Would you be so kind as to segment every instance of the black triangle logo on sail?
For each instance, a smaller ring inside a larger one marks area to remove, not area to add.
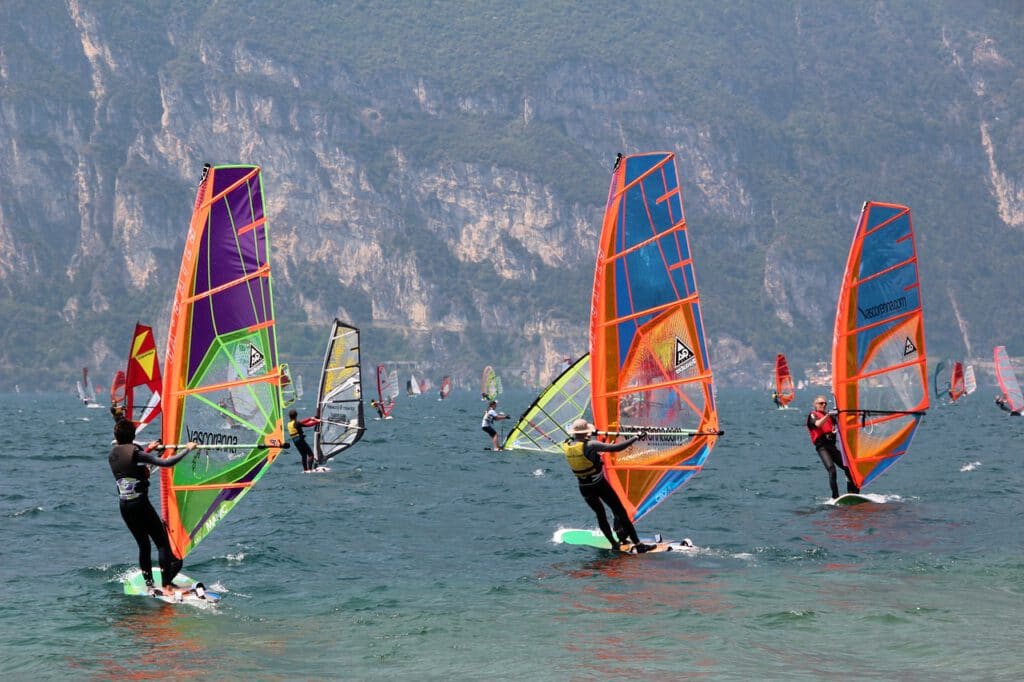
[[[695,362],[695,356],[692,350],[676,336],[675,341],[674,363],[677,374],[691,367]]]
[[[249,356],[248,367],[250,374],[256,369],[260,368],[263,365],[265,358],[264,354],[254,345],[250,343],[249,346]]]
[[[913,342],[910,337],[906,337],[905,342],[903,355],[905,357],[912,354],[916,353],[917,351],[916,345]]]

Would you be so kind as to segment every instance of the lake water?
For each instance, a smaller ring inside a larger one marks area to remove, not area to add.
[[[1024,657],[1019,653],[1020,611],[1024,595],[1021,441],[1024,422],[999,412],[984,389],[955,406],[938,405],[925,417],[909,455],[865,491],[884,496],[886,503],[844,508],[829,506],[827,478],[802,426],[813,393],[799,392],[795,410],[776,411],[765,392],[721,390],[720,413],[725,433],[699,476],[638,524],[640,533],[693,538],[699,553],[630,556],[551,542],[559,527],[597,527],[562,459],[545,455],[489,452],[479,425],[484,403],[468,392],[444,401],[400,398],[392,421],[370,422],[366,437],[326,474],[302,475],[297,453],[286,451],[244,501],[186,560],[185,572],[225,592],[222,603],[211,611],[123,595],[119,578],[134,567],[136,548],[119,515],[115,487],[106,462],[112,425],[105,410],[89,410],[65,395],[0,395],[0,416],[8,440],[0,456],[0,675],[5,679],[209,678],[216,679],[532,679],[823,679],[843,675],[885,679],[1021,679]],[[517,415],[534,397],[522,392],[503,395],[500,408]]]

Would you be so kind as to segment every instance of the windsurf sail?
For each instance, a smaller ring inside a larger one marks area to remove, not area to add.
[[[964,369],[964,378],[965,394],[969,395],[975,392],[977,388],[977,384],[973,365],[967,365]]]
[[[592,390],[594,421],[599,430],[632,433],[647,431],[651,437],[622,451],[603,454],[606,476],[634,521],[641,518],[701,470],[719,434],[713,383],[683,205],[672,152],[658,152],[619,157],[612,175],[595,272],[590,333]]]
[[[481,397],[487,400],[496,400],[502,391],[502,387],[500,378],[491,366],[486,366],[483,371],[481,378]]]
[[[125,388],[126,376],[124,370],[118,370],[113,377],[110,389],[110,398],[112,407],[123,406],[125,399]]]
[[[877,478],[907,452],[920,420],[929,406],[924,325],[916,250],[910,208],[899,205],[866,201],[856,227],[838,301],[833,344],[833,390],[839,415],[837,423],[845,457],[855,483],[862,488]]]
[[[950,383],[949,394],[951,401],[955,402],[965,394],[965,384],[964,380],[963,365],[958,361],[953,364]]]
[[[79,396],[86,404],[96,404],[96,390],[92,383],[91,379],[88,374],[88,367],[82,367],[82,379],[79,385]]]
[[[945,361],[940,360],[936,365],[933,376],[933,388],[936,398],[940,398],[949,393],[951,380],[951,374],[949,366]]]
[[[154,420],[161,412],[162,377],[152,328],[137,322],[134,331],[128,359],[125,383],[125,416],[134,422],[138,431]]]
[[[364,417],[361,391],[360,330],[335,318],[328,340],[318,392],[317,415],[321,420],[314,432],[314,449],[318,461],[329,460],[359,441],[364,432]]]
[[[452,387],[452,382],[451,377],[446,375],[442,378],[441,385],[439,391],[439,395],[442,400],[446,399],[449,395],[451,391]]]
[[[281,384],[272,296],[270,246],[260,167],[251,165],[206,166],[196,196],[171,313],[164,370],[162,440],[172,454],[175,447],[192,440],[202,446],[173,468],[161,469],[161,496],[164,518],[175,554],[182,559],[207,536],[265,473],[285,445],[283,430]]]
[[[389,417],[394,407],[394,401],[398,394],[397,375],[396,369],[388,372],[385,365],[378,365],[376,370],[377,378],[378,403],[383,411],[383,417]]]
[[[408,396],[419,396],[421,393],[420,383],[417,379],[413,373],[407,381],[406,388]]]
[[[788,406],[793,400],[795,396],[795,388],[786,358],[783,354],[779,353],[776,358],[775,369],[775,389],[778,401],[782,407]]]
[[[526,450],[561,453],[560,444],[569,437],[569,428],[573,421],[580,418],[590,410],[590,356],[588,352],[561,373],[534,401],[521,416],[503,443],[502,449]]]
[[[1005,346],[996,346],[994,350],[994,361],[996,377],[1004,398],[1011,411],[1018,412],[1024,410],[1024,397]]]

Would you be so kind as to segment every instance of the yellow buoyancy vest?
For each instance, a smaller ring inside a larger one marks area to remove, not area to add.
[[[581,479],[592,477],[600,472],[600,468],[587,458],[584,454],[584,449],[585,443],[577,441],[563,443],[561,446],[566,458],[567,462],[575,475]]]

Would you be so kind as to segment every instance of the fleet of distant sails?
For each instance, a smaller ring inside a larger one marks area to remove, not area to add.
[[[608,479],[634,521],[642,517],[700,471],[719,436],[718,412],[696,279],[673,153],[657,152],[616,158],[601,234],[594,281],[589,353],[561,365],[563,370],[524,413],[504,442],[505,449],[557,452],[572,421],[588,415],[607,438],[646,431],[655,437],[604,458]],[[184,250],[161,377],[149,327],[137,326],[126,375],[120,371],[111,383],[111,405],[132,405],[128,418],[141,423],[162,413],[162,439],[167,452],[207,431],[219,437],[188,456],[192,462],[162,470],[162,510],[176,554],[183,559],[245,495],[286,445],[282,409],[302,396],[301,377],[293,378],[278,357],[272,299],[269,232],[264,212],[261,170],[255,165],[205,165],[186,242],[203,246]],[[844,451],[859,486],[870,482],[907,451],[916,426],[929,406],[920,280],[909,207],[867,201],[856,228],[837,307],[831,381]],[[335,320],[329,337],[317,395],[316,453],[324,461],[357,443],[365,430],[358,328]],[[977,388],[972,365],[939,363],[933,379],[935,391],[955,402]],[[376,404],[382,416],[389,416],[399,392],[397,369],[376,366]],[[995,352],[1000,386],[1016,409],[1024,402],[1004,348]],[[804,382],[795,385],[784,357],[779,353],[773,386],[787,403]],[[504,390],[494,367],[485,367],[480,380],[480,399],[495,400]],[[84,367],[77,394],[87,407],[99,407],[96,391]],[[432,387],[427,379],[411,374],[405,383],[408,396],[423,395]],[[440,381],[438,400],[449,398],[453,381],[447,376]]]

